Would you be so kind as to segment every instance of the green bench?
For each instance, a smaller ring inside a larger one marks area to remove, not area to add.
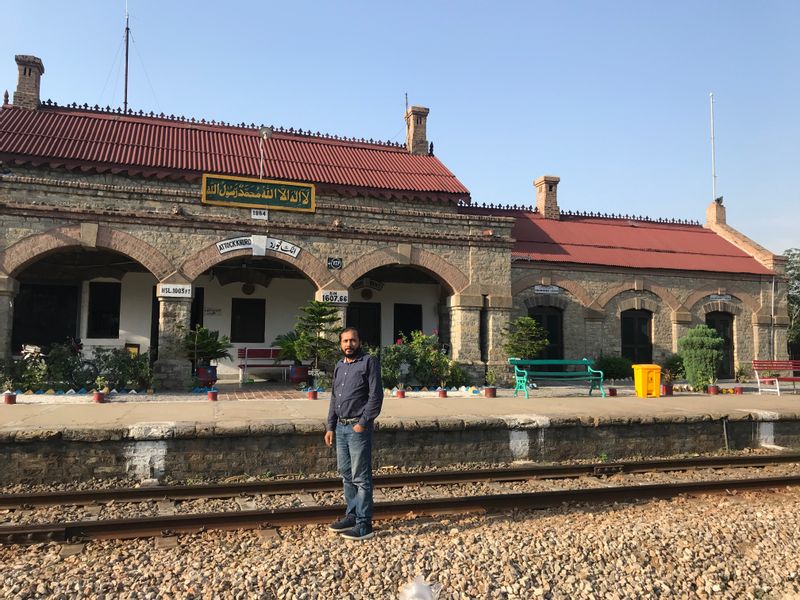
[[[603,372],[592,368],[593,361],[587,359],[573,360],[541,359],[527,359],[509,358],[507,362],[515,368],[515,384],[514,397],[520,391],[524,391],[526,400],[528,396],[528,384],[536,385],[534,380],[546,379],[566,381],[587,381],[591,383],[589,391],[590,396],[596,386],[604,399],[606,395],[603,386]],[[569,370],[555,371],[542,370],[539,368],[549,366],[559,366],[569,368]]]

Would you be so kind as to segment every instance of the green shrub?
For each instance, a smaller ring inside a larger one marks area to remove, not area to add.
[[[688,331],[687,335],[678,340],[678,344],[683,362],[687,380],[693,389],[707,391],[708,386],[715,383],[717,379],[716,373],[722,361],[724,341],[715,330],[703,325],[698,325]]]
[[[472,381],[468,373],[461,364],[455,361],[450,361],[449,366],[449,371],[447,376],[446,385],[448,387],[455,387],[459,388],[464,386],[468,386],[472,385]]]
[[[503,330],[503,349],[507,356],[523,359],[534,359],[547,347],[548,342],[547,333],[533,317],[519,317],[508,324]]]
[[[145,389],[149,387],[152,380],[152,376],[148,353],[133,354],[126,349],[118,348],[110,349],[96,348],[94,352],[94,361],[98,369],[99,377],[103,378],[111,389]]]
[[[605,380],[621,380],[633,377],[632,361],[628,358],[616,356],[606,356],[602,355],[594,361],[592,368],[602,371]]]
[[[678,354],[671,354],[665,358],[661,365],[661,375],[662,380],[665,384],[669,384],[676,380],[685,377],[685,372],[682,357]]]
[[[420,331],[413,331],[410,340],[402,333],[396,343],[380,349],[381,373],[384,387],[406,386],[411,380],[422,386],[431,387],[445,385],[457,385],[453,381],[468,381],[468,378],[460,367],[453,367],[447,355],[443,352],[437,335],[426,335]],[[377,350],[370,349],[371,354],[378,354]],[[467,385],[460,382],[458,385]]]

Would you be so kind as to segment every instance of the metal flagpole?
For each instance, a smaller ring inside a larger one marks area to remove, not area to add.
[[[710,107],[711,129],[711,147],[712,169],[712,201],[717,200],[716,187],[715,153],[714,114],[714,97],[713,92],[710,95]]]

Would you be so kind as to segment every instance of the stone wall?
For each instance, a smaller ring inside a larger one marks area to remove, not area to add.
[[[200,478],[222,478],[230,476],[301,473],[316,474],[335,471],[335,453],[322,442],[323,424],[314,420],[298,421],[277,421],[225,426],[194,424],[163,426],[139,426],[126,430],[72,430],[0,432],[0,486],[21,483],[67,483],[94,478],[148,479],[169,477],[181,481]],[[444,467],[467,463],[501,464],[516,461],[552,462],[580,459],[607,460],[713,452],[725,449],[757,448],[765,438],[772,444],[800,447],[800,420],[795,416],[778,417],[773,421],[758,421],[744,413],[739,418],[701,417],[673,419],[568,419],[543,422],[499,418],[381,419],[376,424],[374,459],[375,467]]]

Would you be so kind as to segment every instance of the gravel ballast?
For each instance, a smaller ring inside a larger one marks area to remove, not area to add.
[[[496,598],[766,598],[787,599],[800,597],[800,490],[786,488],[776,492],[755,492],[593,507],[566,506],[561,509],[513,514],[376,522],[377,537],[365,542],[348,542],[318,525],[282,529],[278,537],[263,540],[256,532],[212,532],[180,537],[177,548],[156,549],[153,540],[91,542],[77,555],[61,557],[59,544],[0,547],[0,596],[7,598],[275,598],[285,599],[396,598],[403,586],[419,575],[442,586],[439,599]]]

